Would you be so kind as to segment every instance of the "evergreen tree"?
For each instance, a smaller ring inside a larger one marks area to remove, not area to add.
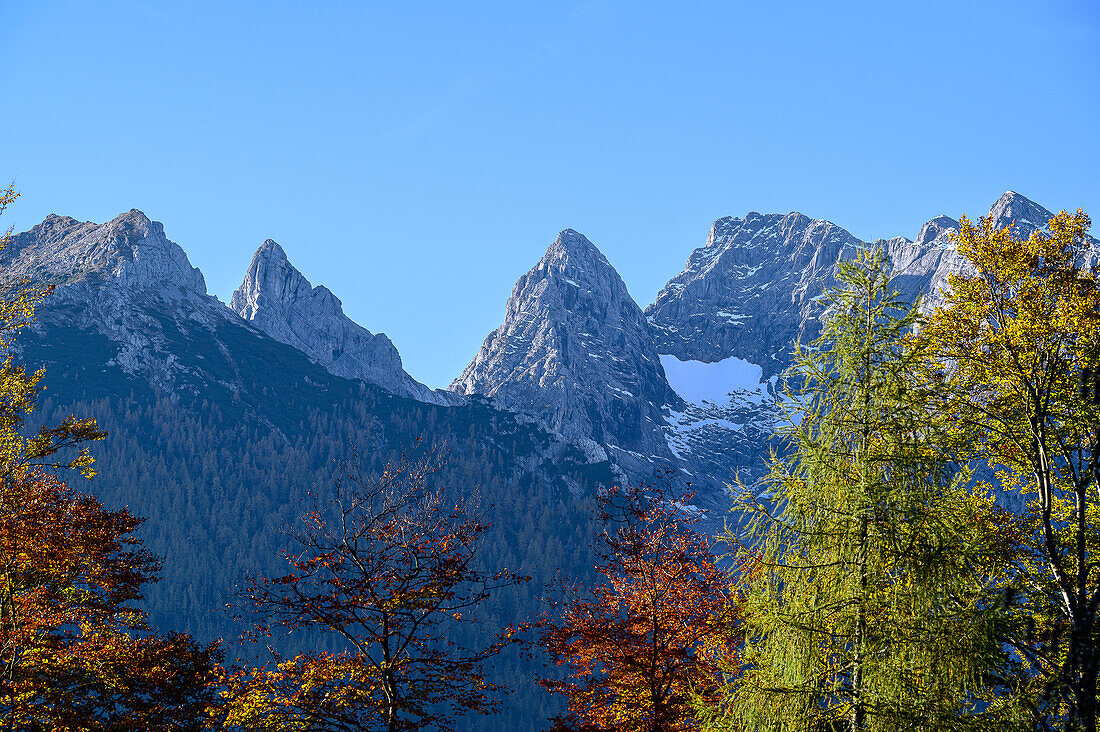
[[[840,265],[841,288],[826,293],[827,309],[821,337],[809,348],[799,350],[796,367],[805,384],[789,405],[791,454],[774,460],[760,500],[746,492],[745,505],[750,517],[745,541],[745,640],[740,677],[732,681],[723,705],[705,712],[714,728],[773,730],[938,730],[977,726],[993,713],[973,701],[981,672],[1000,654],[990,628],[996,609],[984,601],[999,569],[992,524],[1008,521],[987,496],[972,495],[963,488],[968,473],[954,464],[937,420],[927,410],[928,390],[917,353],[906,347],[918,313],[889,289],[887,260],[881,250]]]

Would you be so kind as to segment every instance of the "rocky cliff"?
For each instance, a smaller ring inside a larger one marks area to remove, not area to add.
[[[972,272],[951,241],[960,223],[942,214],[925,223],[915,239],[897,237],[872,243],[862,241],[834,224],[795,213],[762,215],[752,211],[743,218],[722,218],[713,223],[704,246],[692,252],[683,271],[670,280],[645,312],[671,383],[688,407],[668,410],[669,445],[688,469],[728,481],[736,471],[749,480],[762,474],[771,436],[782,418],[777,377],[790,365],[794,342],[810,343],[820,331],[821,301],[825,288],[835,286],[838,261],[853,257],[860,248],[883,246],[892,265],[894,286],[911,302],[919,297],[925,311],[939,305],[950,274]],[[1043,228],[1053,214],[1018,193],[1008,191],[997,200],[987,214],[998,228],[1009,226],[1021,238]]]
[[[5,277],[9,282],[26,279],[37,284],[52,284],[56,288],[40,310],[40,319],[100,333],[116,345],[117,352],[108,364],[119,366],[124,372],[146,378],[157,388],[169,388],[189,370],[168,345],[184,330],[195,328],[210,330],[235,316],[207,292],[204,279],[199,269],[192,267],[183,249],[166,237],[161,223],[153,221],[136,209],[103,223],[80,222],[72,218],[52,215],[30,230],[12,237],[9,245],[0,256]]]
[[[373,334],[344,315],[340,300],[324,286],[314,287],[289,261],[281,246],[269,238],[257,250],[241,285],[233,294],[230,304],[232,310],[268,335],[305,353],[335,375],[362,380],[382,387],[395,394],[433,403],[444,404],[453,401],[453,396],[443,392],[437,393],[416,381],[403,370],[400,354],[385,334]]]
[[[537,264],[518,280],[508,300],[503,324],[486,338],[477,355],[449,388],[458,394],[483,394],[507,409],[533,415],[551,429],[574,441],[609,448],[618,464],[671,460],[672,456],[664,435],[663,406],[680,402],[669,387],[645,318],[612,265],[586,237],[568,228],[560,233]]]
[[[823,284],[832,283],[837,261],[852,257],[862,242],[831,222],[812,219],[798,213],[761,215],[752,211],[743,218],[722,218],[713,223],[704,246],[692,252],[683,271],[669,281],[645,312],[661,353],[674,355],[682,360],[712,363],[733,356],[762,366],[765,378],[787,367],[794,339],[812,340],[816,333],[814,315]]]

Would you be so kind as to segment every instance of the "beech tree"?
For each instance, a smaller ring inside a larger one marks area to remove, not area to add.
[[[704,714],[713,729],[793,730],[944,730],[992,722],[997,709],[972,705],[987,669],[1001,661],[992,628],[999,617],[989,595],[1001,584],[1010,517],[994,507],[992,497],[964,490],[968,475],[957,463],[941,422],[928,408],[934,384],[926,381],[922,361],[907,343],[918,313],[889,289],[888,264],[880,249],[840,265],[838,289],[827,292],[822,335],[808,348],[800,349],[795,366],[803,388],[790,396],[789,454],[774,457],[761,499],[747,491],[742,504],[749,517],[747,537],[728,537],[743,544],[746,642],[738,664],[744,671],[728,685],[728,697]]]
[[[141,522],[126,511],[108,511],[93,497],[77,494],[55,478],[36,472],[19,479],[6,479],[0,497],[0,726],[6,729],[129,730],[139,729],[198,730],[204,725],[206,707],[215,698],[213,668],[221,656],[216,644],[200,645],[184,634],[153,634],[133,602],[141,598],[140,585],[155,580],[161,564],[130,535]]]
[[[199,730],[204,723],[206,706],[212,699],[213,667],[220,657],[216,644],[201,646],[185,635],[151,633],[142,614],[132,603],[141,597],[140,586],[156,579],[161,564],[131,534],[141,522],[126,510],[108,511],[95,498],[76,493],[41,468],[76,469],[91,478],[92,458],[80,444],[105,437],[92,419],[66,418],[60,425],[43,427],[29,438],[23,435],[24,419],[36,409],[43,369],[30,374],[15,362],[10,348],[18,332],[33,320],[35,307],[50,291],[10,281],[0,301],[0,473],[0,728],[11,730]],[[0,193],[0,212],[18,196],[11,187]]]
[[[1095,271],[1084,266],[1089,255],[1088,218],[1080,209],[1075,215],[1064,211],[1051,218],[1047,228],[1024,239],[1013,236],[1010,228],[996,229],[988,217],[973,223],[964,217],[955,240],[959,251],[974,266],[971,276],[953,275],[942,306],[932,314],[919,339],[929,355],[945,364],[948,387],[937,409],[950,417],[957,433],[976,442],[979,455],[997,470],[1003,488],[1018,491],[1027,499],[1027,534],[1023,537],[1011,605],[1016,608],[1017,634],[1006,638],[1026,666],[1020,680],[1030,682],[1032,722],[1038,729],[1095,730],[1097,723],[1097,682],[1100,665],[1100,624],[1096,621],[1100,595],[1100,410],[1092,396],[1097,384],[1085,375],[1100,368],[1100,292]]]
[[[498,705],[495,695],[506,688],[487,681],[481,666],[514,640],[512,630],[504,630],[495,641],[479,648],[465,648],[450,638],[458,623],[474,621],[477,608],[497,589],[529,580],[505,569],[491,574],[476,569],[480,538],[489,527],[474,515],[470,502],[456,502],[431,481],[440,461],[435,456],[388,466],[380,477],[363,477],[354,461],[336,487],[335,498],[302,517],[302,527],[292,535],[298,548],[287,556],[290,573],[275,578],[253,577],[241,591],[240,616],[252,624],[245,637],[258,642],[283,633],[313,630],[335,635],[345,643],[345,651],[305,653],[286,660],[276,654],[269,668],[238,669],[226,678],[226,727],[231,729],[388,730],[451,729],[456,715],[493,713]]]
[[[692,698],[712,699],[719,686],[719,672],[714,660],[720,653],[729,661],[736,640],[739,606],[729,576],[716,565],[711,538],[692,529],[701,517],[687,495],[676,500],[663,489],[634,486],[608,489],[599,495],[599,518],[603,527],[597,537],[595,570],[605,580],[594,588],[565,587],[566,599],[554,606],[544,621],[539,643],[554,663],[567,671],[565,679],[543,678],[539,682],[552,693],[566,696],[570,713],[554,720],[554,729],[662,732],[697,729]]]

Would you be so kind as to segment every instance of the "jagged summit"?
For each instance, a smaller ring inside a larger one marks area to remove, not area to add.
[[[396,394],[434,403],[446,403],[447,399],[414,380],[403,370],[400,355],[386,335],[373,333],[355,323],[343,313],[341,301],[325,286],[314,287],[289,261],[283,248],[273,240],[267,239],[256,251],[240,287],[232,295],[229,308],[273,338],[301,350],[335,375],[359,379],[382,387]]]
[[[930,220],[923,225],[917,237],[913,243],[921,247],[929,247],[935,245],[950,246],[949,234],[958,230],[960,224],[957,220],[945,215],[940,215]]]
[[[533,415],[569,439],[588,440],[650,456],[665,457],[671,455],[660,432],[660,406],[677,398],[668,386],[642,312],[630,296],[621,278],[597,247],[576,231],[568,229],[561,232],[537,264],[517,281],[508,300],[503,324],[487,337],[479,352],[449,389],[460,394],[480,394],[494,398],[503,407]]]
[[[304,276],[289,261],[282,247],[272,239],[267,239],[255,252],[241,285],[232,295],[230,307],[242,317],[263,329],[266,322],[288,303],[309,300],[324,310],[325,314],[343,316],[342,303],[324,287],[314,288]]]
[[[165,236],[163,224],[149,219],[142,211],[132,209],[105,223],[81,222],[70,217],[53,214],[27,232],[14,236],[4,255],[6,276],[25,277],[35,281],[70,284],[87,279],[114,279],[129,290],[151,292],[170,298],[185,296],[206,296],[205,281],[200,271],[191,265],[184,250]]]
[[[830,279],[838,259],[851,257],[862,242],[835,224],[794,212],[783,214],[760,214],[752,211],[743,218],[725,217],[716,220],[709,230],[705,245],[692,252],[683,271],[666,284],[646,313],[661,353],[671,354],[680,359],[713,363],[734,355],[762,366],[767,377],[785,367],[793,336],[802,335],[800,328],[820,291],[819,283]]]
[[[4,278],[52,284],[57,288],[41,307],[39,321],[43,326],[56,325],[101,334],[116,349],[106,366],[116,366],[129,375],[140,375],[159,389],[173,389],[183,380],[195,379],[195,364],[185,365],[171,347],[184,331],[211,333],[235,316],[207,292],[202,273],[191,265],[183,248],[166,237],[163,225],[134,208],[104,223],[82,222],[70,217],[53,214],[28,231],[14,236],[1,256]]]
[[[560,232],[553,242],[547,249],[541,261],[547,264],[558,261],[579,264],[596,260],[602,264],[607,264],[606,258],[592,242],[582,234],[570,228],[566,228]]]
[[[268,258],[283,261],[287,261],[287,256],[283,248],[273,239],[266,239],[257,250],[254,257]]]
[[[684,270],[670,281],[646,311],[661,353],[712,364],[733,355],[762,366],[765,376],[780,372],[789,362],[791,344],[797,339],[807,342],[818,333],[819,300],[824,289],[835,284],[836,262],[852,257],[859,248],[870,246],[831,222],[809,218],[797,212],[763,215],[752,211],[743,218],[723,217],[713,223],[704,246],[692,251]],[[914,241],[901,236],[875,243],[885,248],[894,268],[895,285],[908,299],[922,295],[925,307],[935,307],[951,273],[965,272],[967,265],[957,253],[950,237],[961,225],[951,216],[940,215],[925,223]],[[1013,234],[1024,237],[1045,226],[1052,213],[1020,194],[1009,190],[995,202],[988,212],[996,227],[1013,226]]]
[[[992,206],[989,213],[995,227],[1000,228],[1011,226],[1015,236],[1028,236],[1035,231],[1045,228],[1053,213],[1020,194],[1010,190],[1005,192]]]

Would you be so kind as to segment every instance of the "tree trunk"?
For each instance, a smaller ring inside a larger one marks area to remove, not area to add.
[[[1091,624],[1086,621],[1081,629],[1073,634],[1071,641],[1072,645],[1069,651],[1072,677],[1072,691],[1074,699],[1075,713],[1074,718],[1070,720],[1068,730],[1075,732],[1096,732],[1097,710],[1096,690],[1098,675],[1097,660],[1089,642],[1091,635]]]

